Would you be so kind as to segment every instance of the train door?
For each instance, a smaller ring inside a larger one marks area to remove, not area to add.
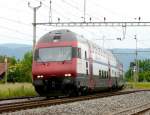
[[[88,69],[89,65],[87,58],[87,52],[86,50],[84,55],[85,57],[85,61],[86,65],[85,63],[86,68],[85,66],[86,70],[86,74],[88,77],[89,71],[89,67]]]
[[[88,71],[89,69],[88,79],[89,83],[88,84],[89,88],[93,90],[95,86],[95,82],[93,78],[93,62],[92,51],[92,47],[88,41],[88,47],[89,51],[87,52],[89,52],[89,56],[88,60],[89,64]]]
[[[78,74],[77,81],[80,82],[80,86],[83,87],[87,87],[88,86],[88,82],[89,68],[88,55],[87,48],[86,44],[79,43],[79,46],[77,47],[80,47],[80,55],[81,53],[80,58],[77,59],[77,72]]]
[[[108,86],[109,88],[112,87],[112,83],[111,74],[111,66],[109,60],[108,62]]]

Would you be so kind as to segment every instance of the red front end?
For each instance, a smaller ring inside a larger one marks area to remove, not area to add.
[[[72,59],[68,61],[69,60],[66,60],[58,62],[38,62],[34,61],[32,67],[33,80],[38,79],[40,78],[39,76],[43,76],[41,78],[43,79],[46,79],[54,77],[65,77],[69,76],[74,77],[76,76],[76,58],[72,58]]]
[[[76,75],[76,65],[77,59],[74,55],[73,57],[73,48],[77,47],[77,42],[51,42],[49,43],[39,43],[36,48],[35,56],[35,60],[33,62],[32,66],[32,70],[33,80],[40,78],[37,76],[44,76],[41,78],[46,79],[53,77],[59,77],[70,76],[75,77]]]
[[[40,94],[44,94],[42,90],[47,89],[44,91],[46,93],[53,90],[63,90],[64,86],[69,85],[67,84],[72,84],[75,82],[73,81],[76,76],[77,70],[77,59],[76,55],[77,43],[76,41],[72,42],[73,41],[68,41],[66,42],[56,42],[42,43],[38,43],[36,47],[36,49],[34,53],[34,60],[32,65],[32,69],[33,83],[37,92]],[[42,89],[41,88],[42,86]]]

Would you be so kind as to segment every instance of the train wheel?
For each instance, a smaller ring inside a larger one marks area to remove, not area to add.
[[[69,96],[70,96],[73,97],[71,96],[75,97],[79,95],[80,95],[80,91],[74,86],[73,85],[70,89],[69,87]]]
[[[88,88],[86,87],[85,86],[82,90],[82,95],[88,95]]]
[[[37,93],[41,96],[45,96],[46,95],[46,91],[44,87],[45,86],[35,86],[35,89]]]

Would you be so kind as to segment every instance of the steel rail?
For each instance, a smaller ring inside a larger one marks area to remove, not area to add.
[[[150,101],[149,103],[141,104],[143,105],[136,106],[129,108],[124,109],[114,113],[111,114],[114,115],[141,115],[141,114],[146,112],[150,110]]]
[[[0,105],[0,113],[7,112],[11,112],[21,110],[30,109],[39,107],[43,107],[48,106],[61,104],[74,102],[79,101],[94,99],[99,98],[114,96],[118,95],[122,95],[132,93],[144,91],[150,91],[150,90],[136,90],[134,91],[115,92],[110,91],[112,92],[110,92],[96,93],[92,95],[83,96],[77,97],[66,97],[58,99],[51,99],[35,100],[34,102],[34,100],[22,102],[11,103],[2,105]]]

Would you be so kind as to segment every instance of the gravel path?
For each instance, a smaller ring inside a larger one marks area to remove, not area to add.
[[[91,100],[78,102],[71,103],[58,105],[48,107],[44,107],[35,109],[25,110],[20,111],[11,113],[3,113],[3,115],[111,115],[111,113],[118,111],[122,109],[131,107],[143,104],[150,102],[150,92],[143,92],[145,91],[141,92],[129,94],[117,96],[115,96],[104,98]]]

